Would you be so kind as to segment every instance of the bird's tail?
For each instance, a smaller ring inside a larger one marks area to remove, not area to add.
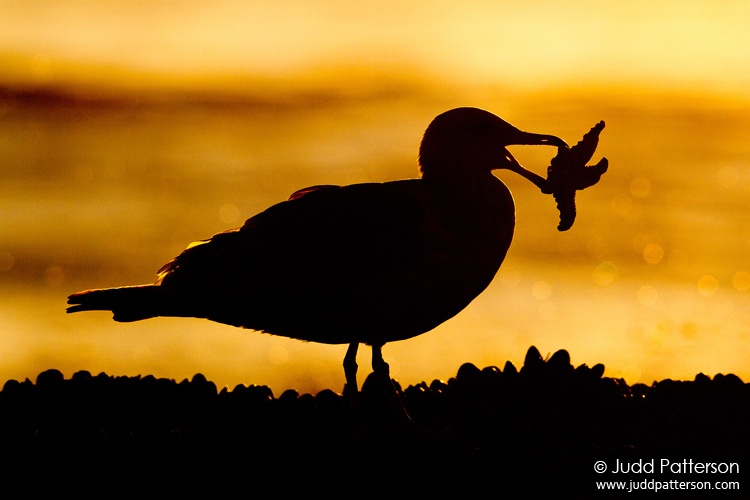
[[[67,303],[71,305],[65,312],[70,313],[95,310],[112,311],[114,320],[121,322],[132,322],[157,316],[164,315],[164,293],[159,285],[141,285],[127,287],[87,290],[70,295]]]

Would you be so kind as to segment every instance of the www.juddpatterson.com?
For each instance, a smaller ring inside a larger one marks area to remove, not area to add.
[[[608,462],[601,460],[594,462],[594,471],[598,474],[610,473],[619,475],[614,477],[610,476],[607,481],[596,481],[596,490],[616,490],[632,492],[636,490],[650,490],[654,491],[667,490],[740,490],[739,480],[740,465],[736,462],[712,462],[698,461],[691,459],[677,460],[663,459],[654,459],[627,461],[617,459],[613,462]],[[659,476],[635,480],[631,479],[633,474],[654,474]]]

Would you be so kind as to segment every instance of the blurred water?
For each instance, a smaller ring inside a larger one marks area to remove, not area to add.
[[[475,105],[492,110],[525,130],[558,134],[573,144],[600,118],[608,122],[596,157],[607,155],[612,166],[599,185],[578,195],[579,218],[571,231],[558,234],[555,203],[523,180],[501,171],[498,176],[509,185],[517,202],[517,232],[507,260],[492,286],[459,316],[426,335],[384,348],[395,378],[406,384],[450,376],[466,360],[482,366],[520,360],[531,343],[545,353],[566,347],[576,363],[606,363],[609,376],[624,376],[631,382],[731,371],[749,380],[750,322],[748,315],[750,224],[746,216],[750,179],[749,105],[705,98],[599,94],[593,96],[529,94],[506,99],[497,89],[450,96],[412,90],[354,99],[334,95],[272,102],[246,97],[239,100],[208,98],[143,102],[133,99],[61,101],[53,96],[4,96],[0,102],[0,293],[0,380],[31,377],[52,366],[69,375],[80,369],[130,375],[140,373],[182,379],[200,371],[221,385],[268,384],[277,392],[290,387],[310,391],[343,387],[341,363],[346,346],[320,346],[244,331],[200,320],[160,319],[125,325],[113,323],[105,312],[65,316],[65,296],[80,289],[151,282],[157,269],[191,242],[232,227],[303,186],[324,183],[347,184],[417,176],[416,151],[423,129],[436,114],[457,105]],[[542,174],[555,150],[550,148],[514,148],[521,162]]]

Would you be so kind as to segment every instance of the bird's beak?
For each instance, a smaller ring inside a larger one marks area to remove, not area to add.
[[[555,146],[559,148],[568,148],[567,142],[553,135],[531,133],[518,131],[518,133],[508,145],[544,145]],[[529,180],[542,190],[544,190],[547,184],[547,180],[522,166],[505,147],[503,153],[505,162],[503,167],[515,172]]]
[[[555,146],[559,148],[569,148],[566,142],[560,138],[552,135],[544,134],[537,134],[519,131],[518,135],[513,140],[510,145],[544,145]]]

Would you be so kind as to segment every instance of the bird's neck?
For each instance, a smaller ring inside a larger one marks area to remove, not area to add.
[[[463,171],[440,170],[433,171],[427,170],[423,171],[422,179],[439,190],[460,194],[465,193],[469,195],[483,191],[484,187],[498,180],[489,170],[468,169]]]
[[[437,210],[444,214],[445,220],[452,220],[458,225],[467,226],[463,229],[470,230],[469,226],[483,227],[479,232],[494,231],[484,225],[493,226],[505,216],[514,217],[514,204],[512,196],[507,186],[490,172],[485,175],[463,176],[454,179],[442,177],[434,178],[427,176],[423,179]]]

